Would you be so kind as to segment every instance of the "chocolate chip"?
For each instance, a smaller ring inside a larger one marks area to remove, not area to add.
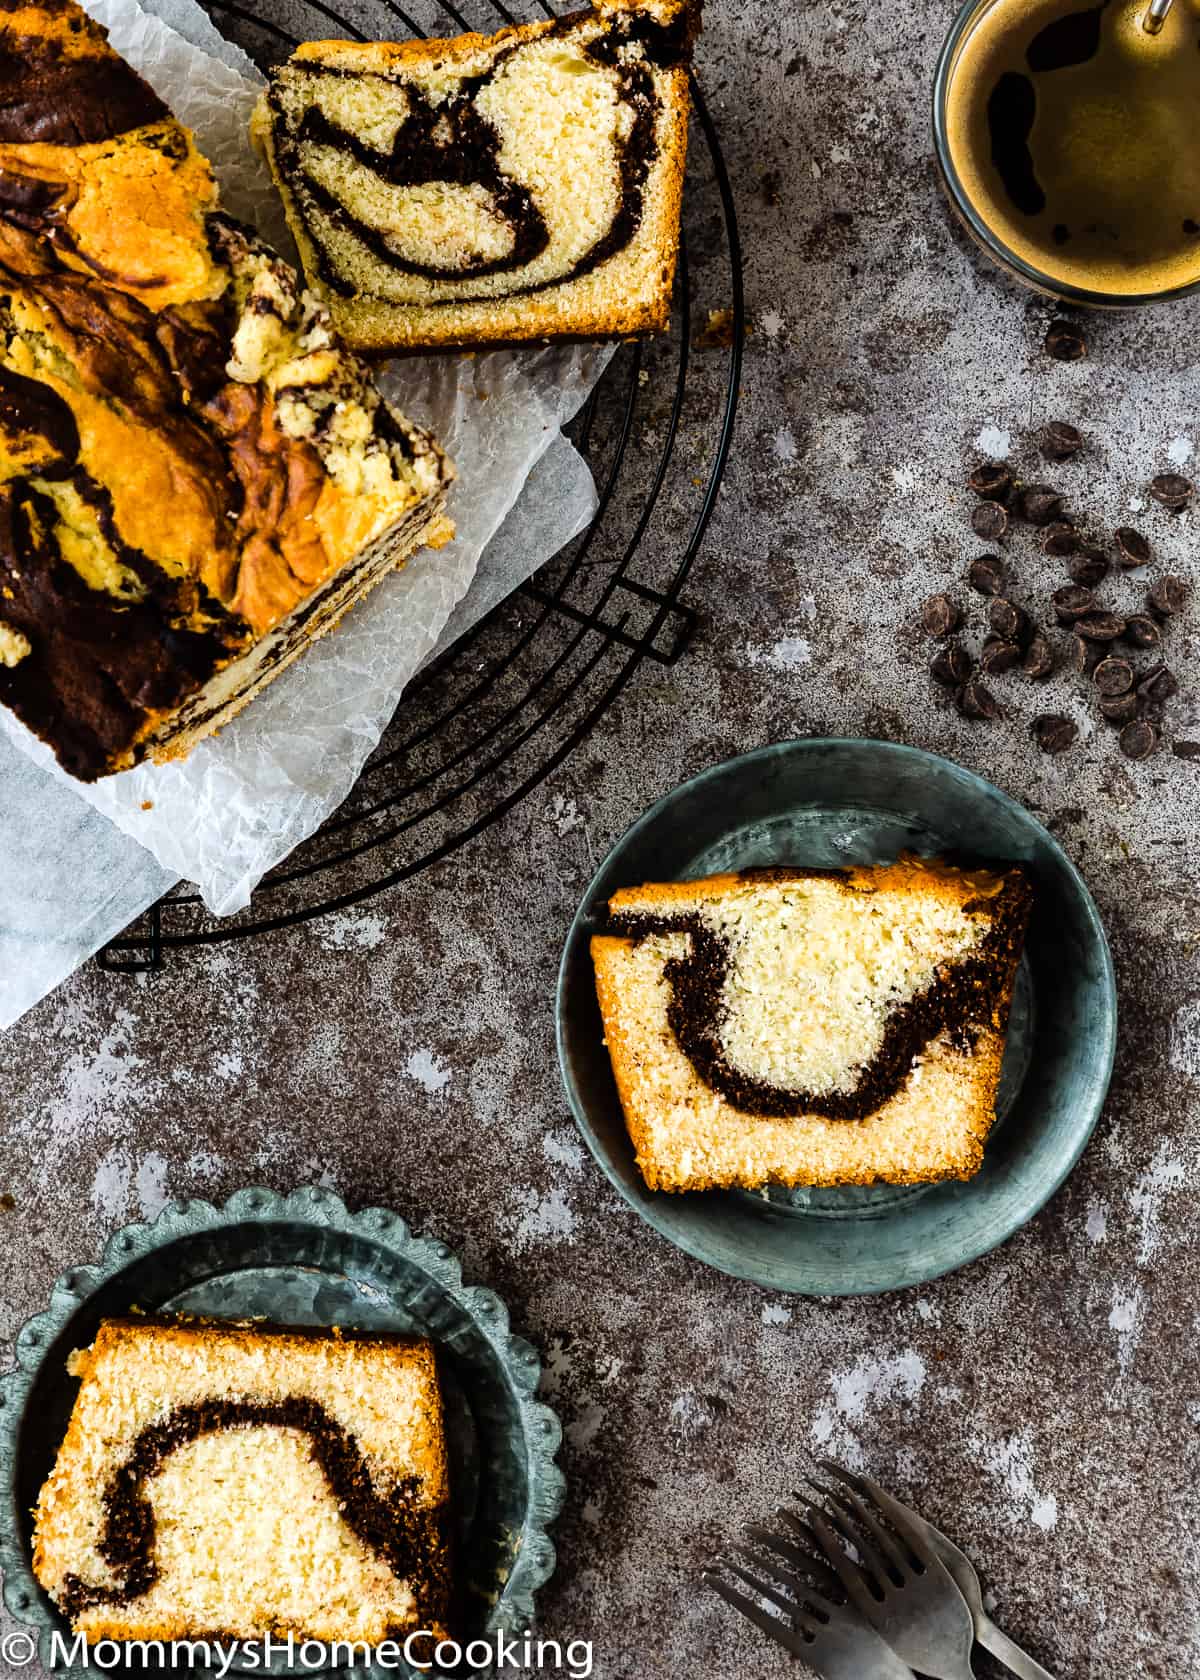
[[[1160,617],[1171,617],[1183,611],[1191,594],[1187,581],[1175,574],[1166,574],[1153,584],[1147,594],[1147,603],[1153,613]]]
[[[1049,486],[1039,484],[1026,487],[1020,494],[1018,506],[1021,517],[1036,525],[1042,526],[1057,520],[1062,511],[1063,501],[1061,494]]]
[[[989,596],[999,595],[1003,589],[1005,581],[1005,570],[1003,562],[997,556],[985,555],[974,560],[968,569],[968,580],[971,586],[981,594]]]
[[[1144,674],[1139,681],[1137,687],[1138,696],[1144,701],[1153,705],[1160,705],[1172,698],[1178,692],[1179,684],[1174,675],[1165,665],[1160,663]]]
[[[985,500],[978,503],[973,509],[971,515],[971,526],[977,536],[986,541],[993,542],[1002,539],[1008,528],[1009,518],[1004,506],[999,502],[992,500]]]
[[[1098,692],[1104,697],[1112,697],[1126,693],[1133,687],[1134,677],[1133,669],[1128,661],[1118,656],[1107,656],[1099,663],[1092,674],[1093,681]]]
[[[1176,740],[1172,745],[1172,751],[1174,755],[1186,761],[1196,762],[1200,760],[1200,742]]]
[[[1127,625],[1124,618],[1109,612],[1099,612],[1077,620],[1074,625],[1075,634],[1092,641],[1106,643],[1116,640],[1122,636]]]
[[[999,706],[994,697],[981,681],[972,678],[962,687],[956,698],[957,707],[964,716],[976,720],[993,721],[1001,715]]]
[[[948,594],[940,593],[929,597],[922,605],[922,623],[925,630],[930,636],[941,638],[951,634],[958,626],[961,620],[961,610]]]
[[[1028,615],[1025,611],[1010,600],[1003,597],[995,597],[991,602],[989,608],[989,622],[992,630],[997,636],[1007,640],[1022,641],[1026,636],[1030,628]]]
[[[1056,617],[1061,624],[1069,624],[1086,617],[1095,611],[1098,604],[1094,595],[1090,589],[1081,584],[1063,585],[1054,592],[1051,598]]]
[[[1045,350],[1053,359],[1070,363],[1086,357],[1086,342],[1081,331],[1070,321],[1059,318],[1051,322],[1044,341]]]
[[[1159,745],[1159,733],[1154,724],[1146,719],[1137,719],[1126,724],[1119,736],[1120,751],[1131,760],[1143,760],[1152,755]]]
[[[1041,714],[1033,720],[1032,731],[1037,746],[1045,753],[1056,754],[1063,752],[1075,742],[1078,732],[1077,727],[1073,720],[1063,714]]]
[[[1056,521],[1043,528],[1040,541],[1043,552],[1053,556],[1067,556],[1073,554],[1078,544],[1078,533],[1073,525],[1065,521]]]
[[[1072,647],[1071,654],[1073,668],[1081,675],[1090,675],[1104,656],[1103,649],[1100,644],[1086,640],[1080,636],[1076,635],[1071,638]]]
[[[1086,587],[1093,587],[1104,579],[1110,570],[1109,560],[1102,550],[1089,546],[1081,549],[1079,553],[1071,562],[1068,568],[1069,574],[1075,582]]]
[[[1124,639],[1134,646],[1143,649],[1151,649],[1161,645],[1162,633],[1159,625],[1153,617],[1143,614],[1134,614],[1127,619]]]
[[[1021,647],[1015,640],[1008,640],[1000,636],[991,636],[986,639],[981,652],[980,665],[984,673],[991,674],[999,674],[1012,669],[1021,661]]]
[[[983,499],[1005,501],[1014,484],[1011,470],[1002,462],[986,461],[975,467],[967,479],[968,487]]]
[[[958,642],[949,642],[938,654],[930,665],[930,672],[934,680],[947,687],[957,689],[967,682],[972,669],[972,661],[965,649]]]
[[[1193,498],[1195,487],[1191,480],[1179,473],[1165,473],[1154,476],[1149,487],[1151,496],[1161,504],[1173,512],[1182,511]]]
[[[1149,564],[1152,557],[1151,545],[1143,534],[1131,527],[1119,527],[1114,534],[1118,561],[1123,569],[1130,570]]]
[[[1039,441],[1041,452],[1046,459],[1056,462],[1062,462],[1077,453],[1082,446],[1083,440],[1082,435],[1077,428],[1063,421],[1051,421],[1041,431]]]
[[[1131,691],[1114,696],[1101,698],[1099,705],[1100,712],[1107,721],[1115,725],[1125,725],[1137,716],[1138,708],[1137,695]]]
[[[1031,639],[1026,650],[1023,665],[1024,673],[1034,680],[1042,680],[1050,676],[1054,668],[1054,656],[1050,642],[1043,634],[1035,633]]]

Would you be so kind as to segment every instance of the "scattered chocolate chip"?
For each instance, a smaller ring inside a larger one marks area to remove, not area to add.
[[[1107,656],[1098,664],[1092,674],[1093,681],[1098,692],[1105,697],[1112,697],[1126,693],[1134,686],[1134,671],[1128,661],[1118,656]]]
[[[1173,673],[1164,664],[1160,663],[1144,674],[1137,685],[1138,696],[1145,702],[1155,705],[1163,704],[1170,699],[1178,692],[1179,684]]]
[[[1014,484],[1011,470],[1002,462],[986,461],[974,468],[968,478],[968,487],[982,499],[1005,501]]]
[[[1075,742],[1078,732],[1077,727],[1073,720],[1063,714],[1041,714],[1033,720],[1032,732],[1037,745],[1044,753],[1055,754],[1063,752]]]
[[[1173,744],[1171,749],[1174,755],[1186,761],[1200,761],[1200,742],[1176,740]]]
[[[1052,648],[1048,638],[1036,632],[1031,639],[1026,650],[1023,665],[1024,673],[1034,680],[1041,680],[1051,675],[1054,668],[1054,657]]]
[[[1190,590],[1186,580],[1174,574],[1166,574],[1153,584],[1147,594],[1147,603],[1153,613],[1160,617],[1170,617],[1182,612],[1188,601]]]
[[[1036,525],[1044,526],[1058,519],[1062,511],[1063,499],[1060,493],[1045,485],[1030,485],[1022,491],[1019,498],[1019,510],[1021,517]]]
[[[1195,487],[1191,480],[1178,473],[1166,473],[1157,475],[1152,479],[1149,489],[1152,497],[1172,512],[1182,511],[1193,498]]]
[[[1003,562],[997,556],[985,555],[974,560],[968,569],[968,581],[975,590],[984,595],[995,596],[1002,592],[1005,581],[1005,570]]]
[[[994,697],[981,681],[972,678],[962,688],[956,697],[956,701],[959,711],[966,717],[977,720],[993,721],[1001,715],[1000,708]]]
[[[1134,614],[1127,619],[1124,639],[1134,646],[1143,649],[1151,649],[1161,645],[1162,632],[1158,623],[1153,617],[1143,614]]]
[[[1077,620],[1074,625],[1075,634],[1092,641],[1106,643],[1119,639],[1124,633],[1126,626],[1125,619],[1111,612],[1099,612]]]
[[[989,621],[992,631],[1000,638],[1020,642],[1027,636],[1030,626],[1028,615],[1023,609],[1004,597],[994,597],[989,605]]]
[[[1100,712],[1107,721],[1115,725],[1123,725],[1131,721],[1137,716],[1138,702],[1136,694],[1132,692],[1127,692],[1114,696],[1101,698],[1099,705]]]
[[[986,674],[999,674],[1012,669],[1021,661],[1021,647],[1016,641],[1006,639],[1000,636],[991,636],[986,639],[981,652],[980,667]]]
[[[1063,624],[1070,624],[1086,617],[1095,611],[1098,604],[1094,595],[1090,589],[1081,584],[1063,585],[1054,592],[1051,598],[1056,617]]]
[[[0,1194],[0,1211],[7,1212],[12,1212],[16,1210],[17,1205],[16,1200],[10,1192],[5,1191]]]
[[[1043,528],[1041,539],[1041,546],[1044,552],[1053,556],[1067,556],[1073,554],[1078,544],[1078,533],[1073,525],[1065,521],[1056,521]]]
[[[1078,635],[1071,637],[1072,647],[1072,666],[1081,675],[1090,675],[1104,656],[1102,645],[1085,639]]]
[[[930,672],[934,680],[947,687],[957,689],[967,682],[972,669],[972,661],[965,649],[958,642],[949,642],[938,654],[930,665]]]
[[[1128,723],[1122,728],[1119,738],[1120,751],[1130,760],[1144,760],[1153,754],[1159,743],[1159,733],[1154,724],[1146,719],[1137,719]]]
[[[993,542],[1002,539],[1008,528],[1009,520],[1008,513],[1000,502],[992,500],[985,500],[978,503],[972,510],[970,523],[975,534],[985,541]]]
[[[1051,358],[1069,363],[1086,357],[1086,342],[1082,333],[1071,321],[1059,318],[1051,322],[1044,341],[1044,348]]]
[[[940,593],[929,597],[922,605],[922,623],[925,630],[930,636],[942,638],[952,633],[958,626],[961,620],[961,610],[948,594]]]
[[[1082,435],[1077,428],[1063,421],[1051,421],[1041,431],[1039,441],[1041,452],[1046,459],[1056,462],[1062,462],[1076,454],[1083,445]]]
[[[1068,568],[1069,574],[1076,583],[1090,588],[1101,582],[1108,573],[1110,568],[1109,560],[1102,550],[1089,546],[1081,549]]]
[[[1149,564],[1152,557],[1151,545],[1143,534],[1131,527],[1119,527],[1114,534],[1118,562],[1123,569],[1132,570]]]

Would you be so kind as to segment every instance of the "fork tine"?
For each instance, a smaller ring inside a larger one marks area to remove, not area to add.
[[[737,1545],[734,1549],[762,1569],[768,1567],[774,1577],[785,1584],[796,1596],[798,1601],[819,1615],[828,1617],[837,1612],[830,1602],[802,1575],[772,1560],[766,1560],[746,1546]],[[752,1534],[762,1547],[787,1558],[800,1553],[786,1541],[764,1529],[759,1529]]]
[[[770,1638],[781,1644],[795,1655],[803,1657],[807,1650],[807,1642],[783,1622],[769,1614],[751,1600],[725,1582],[723,1578],[713,1571],[705,1570],[701,1576],[701,1582],[749,1620]]]
[[[798,1555],[820,1572],[821,1578],[827,1587],[836,1589],[840,1578],[830,1566],[817,1536],[807,1522],[794,1511],[782,1506],[777,1508],[777,1514],[789,1527],[806,1540],[812,1552],[806,1553],[797,1548]]]
[[[869,1591],[864,1574],[851,1560],[840,1545],[833,1525],[817,1507],[810,1506],[806,1514],[808,1523],[815,1535],[825,1556],[833,1567],[852,1602],[864,1617],[873,1625],[878,1616],[878,1602]]]
[[[844,1492],[826,1491],[826,1497],[843,1510],[849,1510],[869,1532],[885,1557],[902,1581],[911,1573],[912,1566],[909,1558],[903,1556],[894,1538],[882,1525],[859,1493],[853,1487]]]
[[[815,1482],[810,1483],[829,1500],[829,1509],[825,1510],[811,1505],[807,1508],[810,1522],[814,1511],[818,1511],[832,1526],[846,1544],[856,1551],[859,1561],[857,1566],[864,1577],[872,1578],[878,1587],[881,1597],[892,1584],[885,1568],[881,1567],[881,1560],[872,1550],[870,1544],[849,1520],[841,1502]]]
[[[724,1568],[735,1575],[759,1595],[790,1615],[798,1609],[794,1600],[779,1590],[777,1586],[760,1578],[756,1574],[729,1558],[720,1559]],[[761,1561],[745,1548],[737,1547],[738,1552],[761,1566]]]
[[[860,1493],[864,1490],[873,1503],[890,1521],[909,1547],[915,1561],[928,1569],[936,1560],[936,1556],[927,1539],[913,1520],[915,1514],[871,1478],[844,1468],[831,1461],[820,1461],[820,1467]]]

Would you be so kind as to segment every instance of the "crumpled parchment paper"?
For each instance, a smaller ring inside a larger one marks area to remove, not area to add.
[[[457,636],[586,525],[596,508],[592,475],[560,430],[581,404],[611,355],[610,347],[585,345],[405,359],[385,365],[378,377],[389,398],[438,434],[460,469],[450,502],[458,536],[445,550],[416,555],[220,734],[178,765],[144,766],[86,788],[61,774],[48,750],[0,708],[0,1026],[7,1025],[181,877],[196,882],[209,908],[219,916],[243,909],[260,877],[317,828],[345,797],[396,707],[404,686],[446,637]],[[195,0],[84,0],[114,41],[190,127],[217,169],[225,204],[291,256],[291,245],[268,173],[248,147],[246,126],[261,80],[240,50],[219,38]]]

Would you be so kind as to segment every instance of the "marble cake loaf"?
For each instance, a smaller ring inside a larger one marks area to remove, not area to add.
[[[970,1177],[979,1169],[995,1110],[1008,1015],[1032,894],[1022,867],[965,869],[906,856],[893,865],[840,871],[780,869],[619,891],[609,902],[610,930],[591,941],[599,1001],[616,1083],[642,1173],[652,1188],[676,1190],[921,1182]]]
[[[33,1541],[34,1574],[78,1632],[90,1641],[191,1638],[260,1640],[267,1635],[377,1643],[421,1628],[444,1634],[450,1597],[447,1465],[437,1371],[430,1343],[391,1335],[133,1318],[102,1321],[92,1347],[72,1354],[71,1369],[82,1381],[62,1446],[36,1505]]]
[[[592,9],[483,36],[393,44],[308,42],[275,72],[254,116],[254,132],[271,163],[307,273],[347,342],[359,348],[464,346],[562,336],[616,336],[661,329],[667,324],[677,251],[688,114],[688,65],[699,0],[597,0]]]
[[[0,696],[79,779],[90,780],[148,758],[176,758],[227,720],[388,571],[421,544],[446,541],[445,494],[453,472],[434,439],[383,404],[360,363],[336,343],[326,314],[283,261],[220,211],[211,168],[150,87],[110,49],[104,31],[70,0],[0,11]]]

